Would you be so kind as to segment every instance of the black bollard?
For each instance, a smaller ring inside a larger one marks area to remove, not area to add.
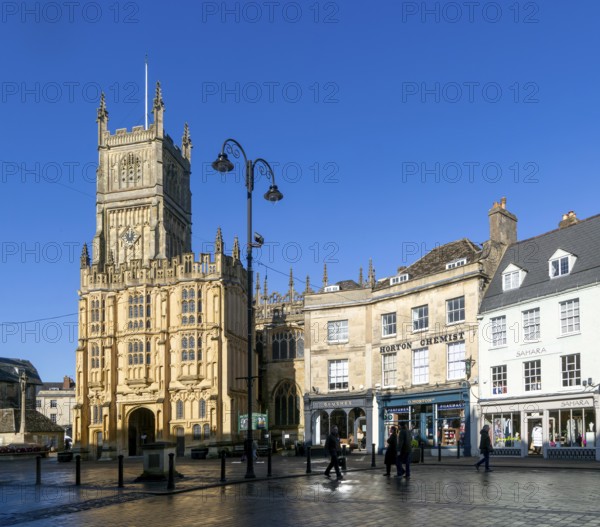
[[[441,462],[441,442],[438,442],[438,462]]]
[[[372,455],[371,466],[372,468],[376,467],[375,454],[375,445],[373,442],[372,447]]]
[[[420,462],[423,463],[424,463],[424,443],[422,440],[420,443]]]
[[[168,479],[167,490],[174,490],[175,488],[174,475],[174,458],[175,454],[171,453],[169,453],[169,466]]]
[[[460,459],[460,440],[461,439],[457,440],[457,459]]]
[[[269,444],[269,445],[267,457],[267,467],[268,469],[267,476],[270,477],[272,476],[272,449],[270,443]]]
[[[346,444],[342,445],[342,452],[341,463],[340,463],[342,471],[347,471],[346,451]]]
[[[76,462],[76,480],[75,485],[79,486],[80,484],[81,486],[81,458],[80,454],[75,456]]]
[[[221,474],[220,481],[222,482],[226,482],[225,469],[226,451],[222,449],[221,454]]]
[[[39,456],[36,456],[36,485],[41,485],[41,456],[37,455]]]
[[[311,462],[311,446],[307,446],[306,449],[306,455],[307,459],[306,472],[308,474],[312,473]]]
[[[119,454],[118,459],[118,487],[120,488],[124,487],[123,474],[123,464],[124,456]]]

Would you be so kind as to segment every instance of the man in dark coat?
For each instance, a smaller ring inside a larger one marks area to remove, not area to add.
[[[324,473],[326,477],[330,477],[330,473],[332,468],[334,468],[338,479],[339,480],[343,479],[343,477],[340,470],[338,456],[338,452],[340,449],[340,444],[337,426],[333,426],[330,433],[326,439],[325,448],[328,453],[330,457],[330,462],[326,469]]]
[[[390,476],[391,466],[396,465],[397,461],[397,438],[396,427],[392,426],[390,430],[390,434],[387,440],[387,447],[384,459],[384,463],[386,466],[386,473],[382,474],[385,476]]]
[[[490,472],[493,470],[489,468],[489,459],[490,453],[494,450],[492,446],[490,437],[489,436],[489,425],[484,425],[480,433],[480,444],[479,446],[480,452],[484,457],[476,463],[475,462],[475,467],[479,472],[479,468],[482,463],[485,463],[485,471]]]
[[[405,423],[401,423],[398,438],[397,477],[401,477],[404,475],[406,479],[410,478],[410,467],[411,445],[412,439]],[[403,468],[403,463],[406,468]]]

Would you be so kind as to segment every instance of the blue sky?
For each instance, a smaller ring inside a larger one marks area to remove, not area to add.
[[[192,139],[193,249],[208,252],[220,225],[229,251],[235,234],[245,239],[246,208],[243,181],[231,175],[225,181],[209,167],[227,137],[237,138],[251,158],[263,157],[273,164],[283,201],[273,206],[260,198],[269,185],[258,179],[254,202],[254,227],[269,243],[256,257],[261,280],[268,274],[270,289],[286,290],[290,266],[294,269],[297,290],[303,290],[307,273],[313,286],[320,287],[325,262],[330,282],[357,278],[372,257],[377,277],[389,276],[437,245],[465,237],[480,243],[488,238],[487,213],[493,202],[506,195],[509,209],[518,216],[520,240],[556,228],[562,214],[573,209],[581,219],[600,212],[597,202],[599,104],[597,95],[600,3],[591,0],[530,2],[364,2],[355,1],[265,2],[120,1],[92,2],[2,2],[0,17],[0,132],[2,148],[0,155],[0,356],[29,359],[37,366],[43,381],[55,381],[75,371],[77,293],[81,244],[92,240],[95,228],[96,111],[100,89],[106,93],[110,130],[144,124],[144,56],[148,54],[151,95],[156,80],[162,81],[166,130],[179,145],[185,121],[189,123]]]

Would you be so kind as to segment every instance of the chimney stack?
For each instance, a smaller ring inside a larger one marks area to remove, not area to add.
[[[560,229],[576,224],[580,220],[578,220],[574,211],[569,211],[568,213],[563,215],[562,219],[559,223],[559,227]]]
[[[517,242],[517,217],[511,213],[506,208],[506,198],[502,196],[500,203],[495,202],[488,214],[490,227],[490,242],[497,243],[507,246]]]

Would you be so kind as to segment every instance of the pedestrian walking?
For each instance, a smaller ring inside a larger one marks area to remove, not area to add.
[[[489,468],[489,459],[490,453],[494,450],[492,446],[490,437],[489,436],[489,425],[484,425],[480,433],[480,443],[479,448],[480,452],[484,457],[475,464],[475,468],[479,471],[481,464],[485,463],[485,472],[490,472],[493,470]]]
[[[382,475],[390,477],[391,468],[392,464],[397,466],[397,456],[398,452],[397,447],[397,436],[396,427],[392,426],[390,430],[390,434],[387,440],[387,447],[384,459],[384,463],[386,467],[386,472]]]
[[[410,460],[412,447],[411,443],[412,439],[407,427],[406,423],[401,423],[398,438],[398,443],[397,450],[398,448],[397,465],[397,477],[401,477],[403,476],[408,479],[410,478]]]
[[[325,448],[330,457],[330,462],[324,473],[325,477],[330,477],[330,473],[332,468],[335,470],[338,481],[339,480],[343,479],[339,465],[338,453],[340,449],[340,443],[338,430],[338,426],[333,426],[330,433],[326,439]]]

